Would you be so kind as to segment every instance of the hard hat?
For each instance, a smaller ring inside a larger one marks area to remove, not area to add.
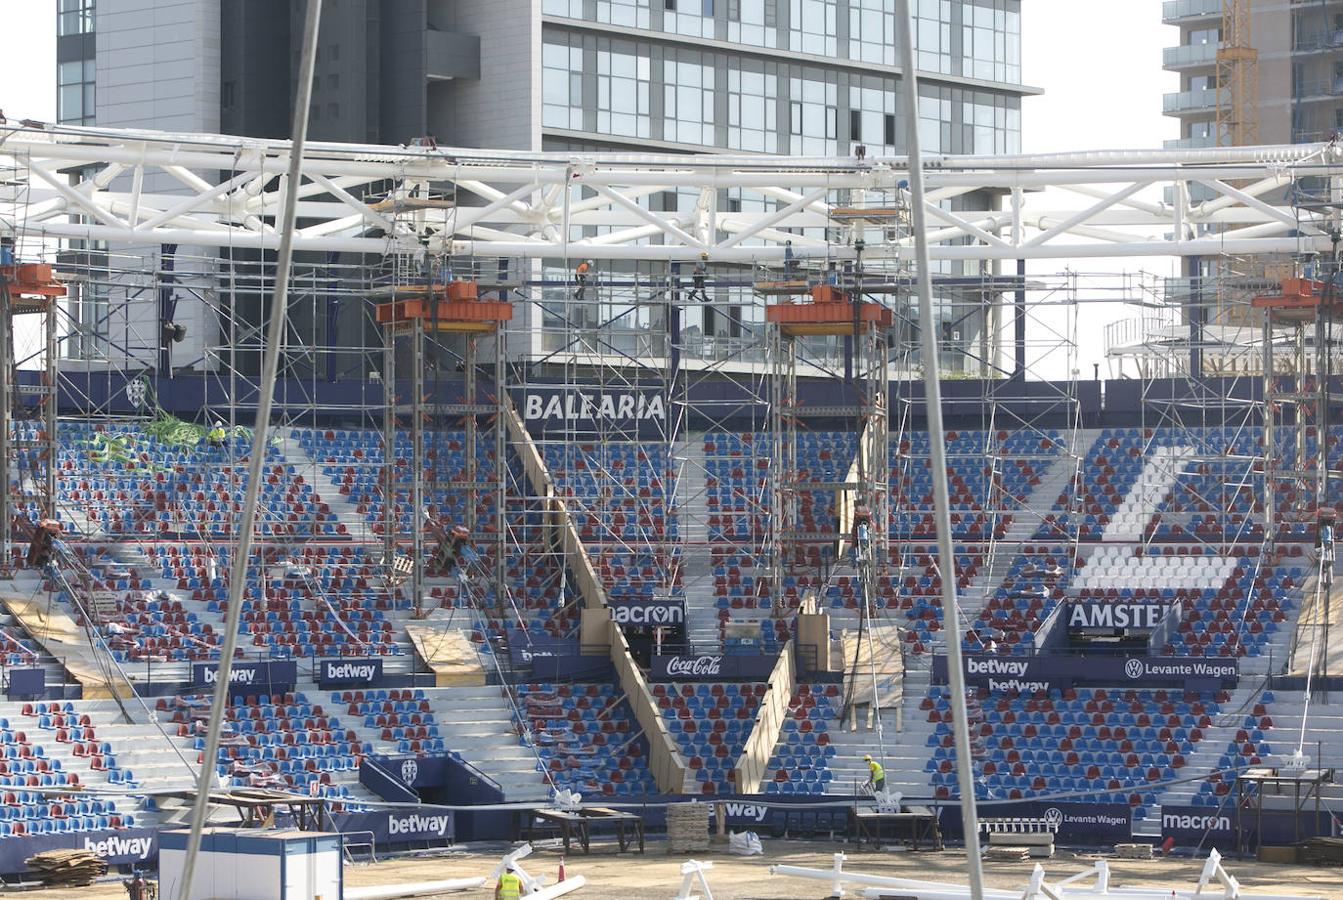
[[[708,253],[702,251],[700,254],[700,259],[703,260],[707,260],[709,257]]]
[[[864,761],[872,761],[872,756],[869,754],[865,754],[864,757]]]
[[[455,537],[463,538],[468,537],[470,533],[465,526],[458,524],[451,529],[451,534]]]

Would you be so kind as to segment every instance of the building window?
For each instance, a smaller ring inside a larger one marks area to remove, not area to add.
[[[893,3],[889,0],[849,0],[849,32],[850,38],[849,55],[851,59],[880,64],[891,65],[895,63],[895,40]]]
[[[58,36],[93,33],[95,29],[95,0],[58,0]]]
[[[800,52],[831,57],[837,56],[837,0],[790,0],[790,49]]]
[[[837,151],[838,112],[836,84],[808,79],[792,78],[790,82],[790,129],[795,138],[789,152],[802,155],[834,155]]]
[[[545,43],[543,49],[543,125],[549,127],[577,130],[583,129],[582,88],[582,62],[583,54],[581,48],[559,44]]]
[[[650,62],[649,57],[630,53],[603,50],[597,53],[598,76],[597,81],[597,131],[604,134],[646,138],[650,137]]]
[[[677,142],[701,145],[712,145],[714,136],[714,71],[711,66],[669,60],[664,63],[664,106],[665,110],[664,139]]]
[[[93,59],[65,61],[58,65],[58,121],[67,124],[93,124],[95,112],[95,63]]]
[[[728,13],[728,41],[745,44],[755,47],[776,48],[778,41],[778,35],[776,11],[776,0],[729,0]]]
[[[597,0],[597,20],[601,22],[645,29],[649,28],[649,0]],[[575,17],[582,18],[581,10]]]
[[[876,152],[894,153],[893,129],[896,100],[894,92],[878,87],[850,87],[849,92],[850,123],[851,141],[855,143],[864,142]],[[876,79],[866,79],[869,84],[874,83]],[[887,129],[888,118],[892,127]],[[877,149],[879,138],[882,146]]]
[[[728,146],[734,149],[762,152],[778,152],[777,122],[777,77],[773,74],[745,71],[735,68],[728,71]]]
[[[1190,30],[1186,35],[1185,46],[1192,46],[1218,43],[1221,39],[1221,29],[1219,28],[1197,29]]]
[[[664,30],[687,36],[711,38],[715,36],[714,6],[712,0],[667,0],[666,11],[664,18]]]

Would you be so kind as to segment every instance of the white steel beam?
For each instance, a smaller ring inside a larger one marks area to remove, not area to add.
[[[790,241],[797,257],[851,259],[850,235],[863,235],[867,262],[906,259],[911,239],[906,217],[883,211],[903,207],[907,161],[900,157],[855,158],[631,154],[562,154],[463,149],[310,144],[299,162],[304,181],[295,193],[304,228],[295,235],[295,249],[373,253],[414,249],[423,238],[431,249],[498,257],[545,258],[584,255],[597,259],[688,261],[704,253],[716,261],[765,262],[781,260]],[[1319,144],[1187,151],[1112,151],[996,157],[940,156],[927,160],[928,216],[939,224],[927,234],[932,259],[989,260],[1290,253],[1326,250],[1336,214],[1291,206],[1292,191],[1274,190],[1306,177],[1343,183],[1343,147]],[[0,190],[0,223],[23,236],[266,249],[277,248],[278,184],[289,165],[289,142],[113,129],[20,126],[0,135],[0,166],[16,174]],[[483,202],[406,216],[371,207],[370,189],[400,191],[432,184],[440,197],[465,192]],[[695,208],[689,212],[649,210],[648,198],[661,191],[697,190]],[[719,205],[729,187],[775,200],[764,209],[740,213]],[[945,201],[966,196],[1005,197],[1008,209],[943,208]],[[858,225],[835,213],[853,195],[875,211]],[[146,176],[169,177],[183,192],[146,192]],[[1220,194],[1211,202],[1189,204],[1189,185],[1197,182]],[[99,166],[93,178],[73,187],[61,171]],[[599,230],[600,236],[568,240],[579,227]]]

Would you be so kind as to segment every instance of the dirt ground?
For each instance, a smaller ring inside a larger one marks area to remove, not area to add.
[[[694,858],[714,861],[709,884],[716,900],[823,898],[829,893],[826,882],[770,875],[767,867],[777,864],[829,868],[836,844],[766,839],[764,856],[748,858],[730,856],[724,852],[697,853]],[[595,846],[592,856],[573,855],[566,859],[567,876],[584,875],[588,884],[571,896],[588,900],[664,900],[675,895],[680,883],[679,865],[688,857],[667,855],[662,844],[651,843],[645,855],[612,853]],[[346,886],[354,887],[488,875],[501,854],[483,851],[453,851],[435,858],[405,858],[346,868]],[[1323,898],[1343,898],[1343,868],[1318,868],[1232,860],[1226,868],[1241,882],[1243,892],[1284,893]],[[927,852],[887,852],[849,849],[846,868],[866,873],[940,881],[962,881],[966,855],[961,851]],[[1111,888],[1140,884],[1193,891],[1202,860],[1174,858],[1148,861],[1111,860]],[[987,887],[1024,889],[1033,863],[984,862]],[[46,900],[122,900],[126,895],[119,883],[103,883],[88,888],[42,891],[34,895]],[[1059,880],[1091,866],[1095,856],[1062,851],[1044,865],[1051,880]],[[527,871],[553,882],[559,860],[558,851],[539,849],[522,864]],[[449,896],[467,900],[491,900],[492,884],[482,888]],[[1211,896],[1221,897],[1220,887]]]

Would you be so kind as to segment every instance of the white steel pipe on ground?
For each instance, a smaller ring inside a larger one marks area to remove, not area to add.
[[[484,877],[467,878],[350,888],[345,888],[343,892],[343,900],[393,900],[452,892],[477,888],[483,885],[485,881]]]

